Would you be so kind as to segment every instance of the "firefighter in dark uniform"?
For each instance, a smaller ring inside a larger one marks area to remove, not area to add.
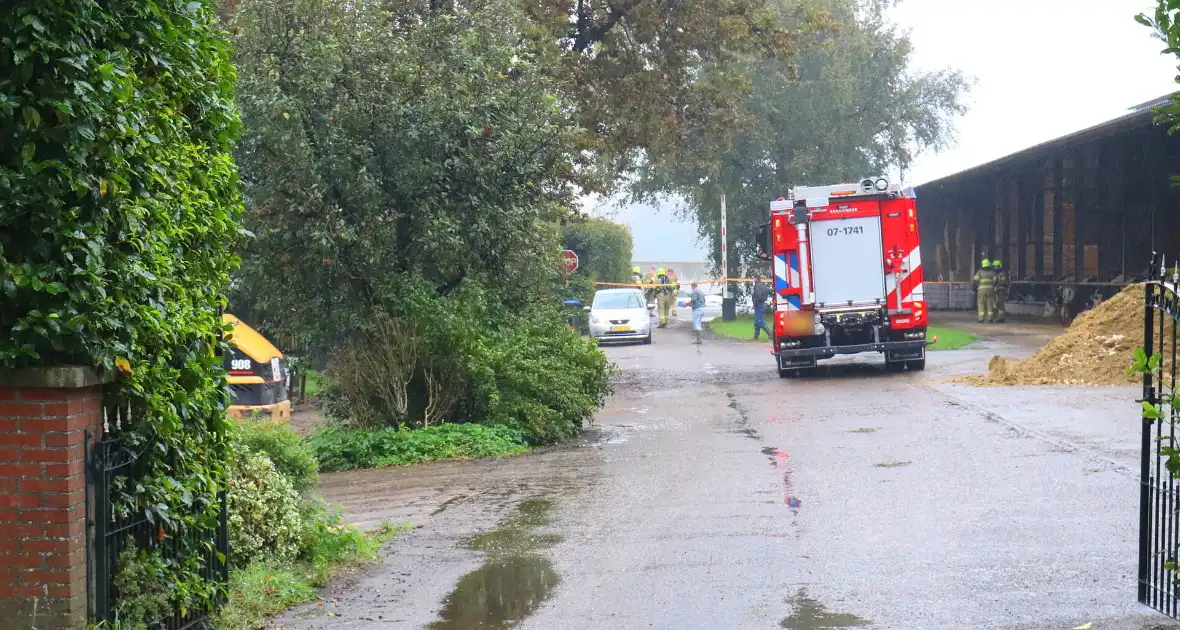
[[[992,260],[991,264],[994,276],[995,282],[993,297],[993,313],[994,321],[998,323],[1004,323],[1006,316],[1006,312],[1005,308],[1010,284],[1009,277],[1003,267],[1002,261],[998,260]]]

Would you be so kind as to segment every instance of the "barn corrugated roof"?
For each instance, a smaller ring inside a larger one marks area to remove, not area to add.
[[[1172,95],[1171,93],[1129,108],[1126,114],[1084,129],[1047,141],[1008,155],[976,166],[920,185],[916,187],[919,193],[924,188],[938,187],[953,180],[997,170],[1016,163],[1032,159],[1039,153],[1044,153],[1050,150],[1061,150],[1095,140],[1115,135],[1133,129],[1154,124],[1155,109],[1168,103]]]

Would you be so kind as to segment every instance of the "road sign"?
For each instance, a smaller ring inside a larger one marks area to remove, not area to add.
[[[568,273],[574,272],[579,266],[579,258],[575,252],[567,249],[563,251],[561,256],[565,271]]]

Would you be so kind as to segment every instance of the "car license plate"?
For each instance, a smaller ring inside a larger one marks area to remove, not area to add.
[[[611,328],[612,332],[629,332],[632,330],[630,326],[624,325],[616,325]]]

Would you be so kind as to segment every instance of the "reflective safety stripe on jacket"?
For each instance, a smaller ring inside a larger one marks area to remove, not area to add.
[[[973,279],[979,289],[989,289],[993,288],[995,281],[995,275],[993,270],[984,268],[986,269],[980,269],[975,275]]]

